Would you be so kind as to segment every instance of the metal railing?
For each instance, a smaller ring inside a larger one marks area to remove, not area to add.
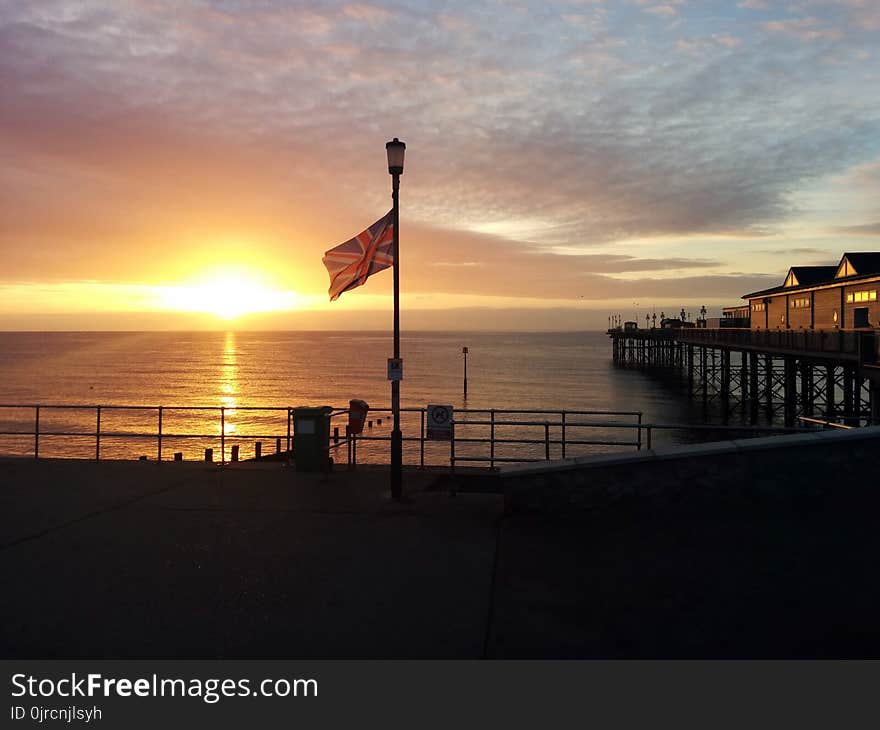
[[[645,423],[641,412],[584,411],[525,411],[496,409],[487,411],[466,409],[454,411],[456,415],[473,413],[490,414],[489,420],[462,420],[456,417],[453,422],[453,437],[449,442],[449,464],[451,468],[460,463],[486,463],[491,470],[496,464],[550,461],[556,454],[562,459],[568,458],[567,447],[588,445],[594,446],[633,447],[637,450],[653,448],[655,432],[687,432],[713,435],[722,434],[727,438],[803,433],[826,425],[815,423],[808,427],[789,427],[745,425],[683,424]],[[631,431],[633,435],[629,440],[570,438],[572,428]],[[542,457],[501,457],[496,454],[497,444],[544,447]],[[495,434],[500,427],[515,427],[521,429],[537,429],[538,437],[500,438]],[[463,437],[455,434],[459,427],[489,426],[488,438]],[[558,415],[559,420],[498,420],[498,414]],[[571,420],[572,416],[590,416],[633,416],[637,420],[624,422]],[[487,444],[488,455],[461,455],[456,444]],[[421,442],[420,466],[424,466],[424,425],[425,409],[401,409],[402,411],[421,412],[422,431],[419,437],[405,437],[404,441]],[[356,436],[355,441],[390,442],[390,436]],[[390,408],[378,411],[390,413]],[[356,452],[352,464],[357,464]]]
[[[117,405],[47,404],[0,404],[0,410],[24,409],[33,411],[33,430],[1,430],[0,436],[33,436],[33,457],[40,458],[40,438],[55,437],[83,437],[94,438],[95,460],[101,460],[102,441],[110,439],[141,440],[155,440],[156,460],[163,461],[163,444],[173,440],[220,440],[221,462],[226,463],[226,440],[284,439],[287,452],[292,442],[291,418],[292,408],[282,407],[238,406],[151,406]],[[239,412],[257,412],[283,414],[286,422],[286,433],[256,434],[243,435],[230,432],[227,428],[227,415]],[[219,430],[214,433],[166,431],[164,424],[169,413],[208,413],[217,413]],[[123,412],[147,414],[154,413],[156,429],[148,432],[142,432],[129,430],[119,431],[102,429],[102,415],[108,412]],[[41,417],[52,411],[93,411],[94,430],[41,428]]]
[[[290,455],[294,446],[293,407],[232,406],[170,406],[59,404],[0,404],[0,410],[30,411],[30,416],[13,418],[15,428],[1,428],[0,436],[32,440],[31,454],[38,460],[41,456],[41,442],[62,438],[70,440],[92,439],[95,460],[102,460],[102,450],[108,442],[154,443],[154,459],[164,461],[169,442],[200,441],[219,446],[219,461],[223,464],[230,460],[229,443],[276,441],[275,452]],[[641,412],[631,411],[598,411],[495,409],[464,409],[456,411],[458,429],[450,443],[450,464],[461,461],[496,463],[542,460],[528,455],[510,456],[498,452],[505,447],[543,447],[543,457],[549,460],[552,446],[564,459],[571,447],[594,446],[642,448]],[[347,446],[346,463],[354,465],[358,459],[358,444],[391,440],[389,435],[380,435],[372,429],[372,422],[391,415],[390,407],[370,410],[370,428],[356,436],[349,435],[347,427],[332,428],[330,450]],[[427,408],[401,408],[402,418],[418,417],[418,435],[404,436],[404,442],[418,445],[417,464],[423,468],[426,463],[426,446],[440,443],[429,438],[426,420]],[[251,433],[229,432],[230,415],[239,416],[243,414],[278,415],[277,430]],[[142,427],[107,428],[108,413],[134,413]],[[184,415],[201,424],[196,430],[168,429],[169,417]],[[47,414],[76,414],[66,418],[66,424],[59,427],[46,426]],[[474,444],[487,444],[486,457],[463,453],[462,448]],[[346,408],[335,408],[330,413],[330,421],[349,415]],[[609,437],[604,430],[629,432],[620,438]],[[213,460],[213,448],[205,448],[206,459]],[[144,418],[155,425],[143,431]],[[541,431],[537,436],[524,433],[532,428]],[[234,447],[231,460],[238,461],[238,448]],[[481,428],[487,432],[482,436],[473,431]],[[261,450],[255,446],[255,456],[263,456]],[[135,454],[138,449],[131,447],[128,451]],[[595,420],[599,418],[628,420]]]
[[[774,350],[837,356],[854,359],[860,362],[873,362],[876,356],[875,335],[873,330],[850,330],[838,329],[829,331],[804,329],[791,330],[723,328],[719,329],[688,328],[675,331],[677,339],[685,342],[715,344],[745,349]]]
[[[418,416],[418,435],[404,436],[404,444],[418,445],[417,456],[411,453],[411,463],[426,466],[426,445],[436,453],[448,443],[448,465],[452,468],[461,463],[486,464],[492,470],[497,464],[548,461],[554,458],[565,459],[584,447],[651,449],[657,431],[754,435],[804,432],[805,428],[785,428],[773,426],[645,423],[641,411],[532,410],[514,409],[456,409],[450,440],[430,440],[426,422],[427,408],[401,408],[401,416],[414,427],[414,416]],[[197,440],[220,444],[220,464],[227,464],[227,445],[232,442],[275,440],[277,456],[290,457],[294,449],[293,407],[227,406],[172,406],[0,404],[0,409],[31,410],[33,429],[0,430],[0,437],[29,437],[33,439],[32,457],[39,460],[41,438],[94,438],[94,460],[102,459],[102,444],[108,440],[155,441],[155,460],[163,461],[163,446],[170,441]],[[359,444],[368,445],[390,441],[390,433],[382,435],[372,429],[372,422],[392,413],[390,408],[371,409],[369,426],[359,435],[349,435],[348,426],[331,428],[329,451],[346,447],[346,464],[357,465]],[[228,416],[242,412],[278,415],[280,431],[268,433],[231,433],[227,430]],[[102,415],[116,410],[152,414],[156,428],[148,432],[129,430],[107,430],[102,428]],[[214,433],[169,431],[164,428],[169,413],[209,414],[216,413],[218,430]],[[41,428],[41,416],[54,411],[92,411],[94,430]],[[348,416],[348,409],[338,408],[331,411],[329,420]],[[237,445],[232,452],[232,461],[239,461]],[[255,458],[263,456],[255,444]],[[509,448],[515,448],[517,453],[509,456]],[[812,428],[829,424],[813,423]],[[205,449],[206,458],[212,449]]]
[[[498,463],[518,463],[549,460],[554,446],[563,459],[571,447],[594,446],[642,448],[642,412],[637,411],[516,409],[456,409],[449,441],[428,439],[426,428],[427,408],[401,408],[401,413],[419,414],[419,436],[404,437],[403,442],[419,443],[418,463],[421,468],[425,466],[425,444],[449,444],[449,465],[454,466],[458,462],[487,463],[491,469]],[[523,455],[512,457],[499,454],[499,446],[543,447],[543,458]],[[486,444],[487,453],[479,455],[462,454],[460,445]],[[616,439],[601,436],[603,429],[630,431],[629,438]],[[390,441],[390,436],[357,435],[355,441],[377,442]],[[584,421],[585,417],[627,418],[635,419],[628,421]],[[585,429],[593,429],[601,435],[592,438],[578,436]],[[370,413],[391,414],[391,408],[371,409]],[[463,431],[472,432],[475,428],[484,429],[485,436],[477,436]],[[537,428],[538,436],[527,435],[523,432]],[[513,434],[498,433],[517,429]],[[504,416],[519,416],[511,420]],[[353,463],[357,463],[356,448]]]

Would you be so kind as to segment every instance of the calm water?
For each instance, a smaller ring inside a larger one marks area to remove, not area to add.
[[[242,407],[319,405],[346,406],[350,398],[365,398],[373,408],[389,407],[390,398],[385,363],[391,351],[391,337],[385,333],[232,332],[220,333],[0,333],[0,403],[177,406],[212,406],[210,411],[164,411],[164,434],[203,434],[203,439],[164,439],[163,457],[179,449],[193,459],[209,445],[219,450],[220,406],[226,407],[226,448],[241,442],[242,458],[252,455],[253,437],[262,437],[265,452],[274,446],[274,436],[286,436],[286,413],[246,411]],[[404,333],[401,346],[404,363],[401,406],[418,407],[437,402],[475,409],[547,409],[642,411],[646,422],[700,423],[702,416],[674,386],[639,372],[612,367],[610,340],[603,333],[441,333]],[[157,411],[104,411],[101,417],[102,432],[157,432]],[[95,434],[95,411],[42,410],[39,429]],[[94,435],[79,437],[41,437],[40,456],[95,456]],[[101,458],[130,458],[139,454],[156,455],[156,439],[102,438]],[[0,408],[0,430],[33,430],[34,410]],[[583,439],[634,440],[630,429],[583,429],[576,434]],[[0,436],[0,453],[33,453],[33,438]],[[462,401],[462,347],[468,346],[469,399]],[[543,439],[543,429],[510,427],[499,436],[523,435]],[[448,457],[448,444],[430,444],[428,461],[439,462]],[[420,427],[418,414],[404,418],[404,436],[418,436]],[[657,440],[690,440],[692,433],[661,434]],[[615,450],[611,447],[581,447],[567,454]],[[499,447],[498,455],[521,454],[523,447]],[[418,445],[407,444],[407,460],[417,459]],[[372,433],[388,434],[388,415]],[[528,453],[539,457],[544,446],[533,446]],[[487,435],[474,425],[466,435]],[[369,447],[359,453],[369,458]],[[582,417],[593,422],[601,417]]]

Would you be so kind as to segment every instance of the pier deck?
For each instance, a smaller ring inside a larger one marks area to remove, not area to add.
[[[613,329],[608,331],[612,344],[613,361],[618,365],[674,374],[685,384],[688,397],[701,400],[705,415],[712,400],[717,402],[723,422],[727,424],[737,407],[745,421],[755,425],[763,418],[771,424],[777,418],[787,427],[795,426],[800,419],[820,420],[849,427],[880,424],[880,337],[873,329],[824,331],[818,330],[757,330],[730,328],[688,328],[658,329]]]

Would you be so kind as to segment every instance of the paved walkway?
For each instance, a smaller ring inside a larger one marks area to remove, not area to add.
[[[0,462],[0,574],[4,588],[0,597],[0,655],[23,657],[478,657],[483,654],[495,547],[501,508],[499,497],[428,492],[431,474],[407,473],[408,503],[398,505],[387,498],[387,473],[365,470],[336,473],[326,480],[273,465],[241,465],[231,468],[182,463],[44,462]]]
[[[880,503],[875,484],[842,478],[834,490],[811,488],[809,473],[797,474],[789,497],[736,505],[708,499],[659,507],[629,503],[582,515],[573,523],[532,516],[504,516],[501,496],[431,490],[439,475],[415,471],[405,473],[406,504],[393,503],[387,496],[387,472],[374,469],[335,473],[329,478],[297,474],[277,464],[244,464],[224,468],[196,463],[0,461],[0,658],[215,658],[746,657],[880,657],[880,586],[875,578],[880,539],[876,524]]]

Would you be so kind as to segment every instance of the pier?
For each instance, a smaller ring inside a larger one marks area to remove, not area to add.
[[[620,317],[608,318],[614,364],[670,373],[686,382],[687,397],[702,401],[705,416],[716,401],[725,424],[737,410],[741,419],[755,425],[763,417],[769,424],[779,419],[787,426],[810,424],[852,428],[880,423],[880,252],[844,252],[837,264],[790,267],[781,285],[741,296],[747,303],[722,309],[722,318],[707,319],[704,305],[701,318],[692,323],[683,308],[679,319],[660,317],[660,328],[656,327],[656,316],[645,321],[654,325],[641,330],[635,321],[620,323]]]
[[[680,327],[676,328],[610,329],[613,359],[615,365],[671,374],[682,382],[689,398],[702,402],[705,413],[713,403],[719,407],[722,419],[726,424],[737,411],[743,420],[755,425],[762,419],[792,427],[799,423],[821,422],[851,427],[880,423],[880,362],[878,358],[878,340],[875,330],[756,330],[740,328]]]

